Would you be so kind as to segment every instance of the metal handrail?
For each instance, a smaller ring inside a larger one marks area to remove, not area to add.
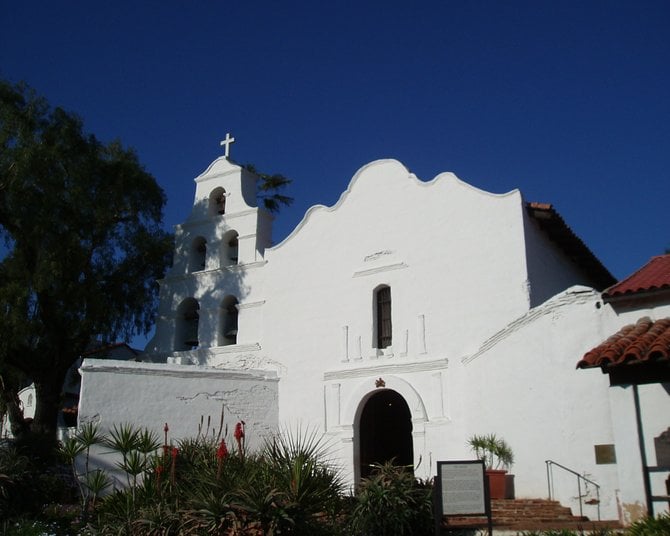
[[[549,500],[553,500],[554,493],[553,492],[553,466],[556,466],[576,476],[577,478],[577,484],[579,501],[580,517],[583,517],[583,507],[582,502],[583,496],[581,490],[581,482],[582,480],[594,486],[596,490],[596,498],[598,521],[601,521],[600,512],[600,496],[599,492],[600,486],[596,483],[573,470],[558,463],[552,460],[545,460],[547,475]]]

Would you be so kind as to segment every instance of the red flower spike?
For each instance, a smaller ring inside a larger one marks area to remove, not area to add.
[[[178,454],[179,451],[177,447],[173,447],[171,453],[172,457],[175,458],[179,455]]]
[[[238,447],[238,451],[241,461],[244,457],[244,439],[245,435],[244,428],[244,421],[239,421],[236,425],[234,433],[234,437],[237,443]]]
[[[221,440],[219,447],[218,447],[216,455],[217,459],[221,460],[225,459],[228,455],[229,453],[226,445],[225,440]]]
[[[237,423],[235,428],[234,435],[235,439],[239,442],[241,439],[245,437],[244,428],[244,421],[242,421]]]
[[[166,434],[169,430],[168,423],[166,422],[163,430]]]

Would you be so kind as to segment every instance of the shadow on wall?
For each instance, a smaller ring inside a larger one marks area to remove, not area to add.
[[[167,352],[196,350],[202,348],[233,345],[238,343],[238,328],[244,326],[244,318],[240,319],[239,305],[248,297],[249,288],[245,283],[249,264],[255,262],[265,251],[255,242],[251,251],[240,251],[240,231],[235,225],[249,225],[249,219],[239,218],[226,218],[225,205],[225,190],[217,186],[208,197],[196,203],[190,217],[185,224],[178,226],[176,232],[173,268],[162,282],[161,307],[168,305],[173,311],[163,310],[161,324],[157,326],[157,334],[147,346],[147,353],[163,354]],[[173,333],[172,337],[165,337],[165,330]],[[247,216],[258,217],[256,213]]]

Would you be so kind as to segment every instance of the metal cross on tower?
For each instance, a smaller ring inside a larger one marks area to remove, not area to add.
[[[224,146],[224,154],[225,158],[229,158],[230,152],[230,145],[235,142],[235,138],[231,137],[229,132],[228,134],[227,132],[225,139],[220,142],[220,146]]]

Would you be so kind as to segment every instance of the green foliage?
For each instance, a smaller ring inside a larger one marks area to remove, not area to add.
[[[0,533],[4,536],[69,536],[76,533],[78,536],[93,535],[85,530],[77,530],[75,533],[73,525],[70,519],[61,517],[53,520],[20,519],[8,520],[4,520],[0,522]]]
[[[78,429],[75,437],[76,441],[83,449],[87,450],[95,444],[101,443],[103,439],[100,433],[98,423],[89,422],[87,423],[83,423]]]
[[[142,429],[138,434],[136,440],[136,447],[138,451],[146,456],[155,452],[161,445],[158,436],[155,432],[146,429]]]
[[[123,148],[118,141],[105,144],[92,135],[85,133],[80,119],[60,108],[53,108],[26,86],[15,86],[0,80],[0,234],[5,246],[0,262],[0,383],[4,408],[11,409],[22,380],[29,378],[35,382],[37,393],[35,420],[31,423],[32,432],[42,434],[41,445],[49,435],[55,444],[56,421],[60,407],[60,393],[67,370],[85,351],[92,340],[99,337],[111,341],[148,331],[153,323],[158,294],[156,280],[163,275],[172,250],[171,239],[160,227],[165,196],[152,176],[144,170],[132,150]],[[22,420],[20,413],[9,411],[14,423]],[[17,433],[28,432],[17,425]]]
[[[581,529],[579,530],[561,529],[533,531],[525,531],[521,533],[521,536],[621,536],[630,534],[625,530],[615,530],[607,528],[600,529],[596,529],[587,531]]]
[[[59,453],[62,460],[70,467],[73,479],[79,490],[82,514],[85,518],[90,504],[94,506],[97,499],[111,484],[106,474],[100,470],[90,470],[90,450],[93,445],[105,442],[106,438],[102,436],[97,423],[84,423],[77,431],[74,437],[68,437],[59,446]],[[84,467],[81,473],[77,470],[77,458],[84,454]]]
[[[322,442],[316,431],[306,431],[298,428],[295,433],[288,430],[269,439],[261,453],[261,460],[265,462],[259,475],[261,479],[259,483],[265,491],[265,495],[259,495],[264,503],[279,506],[271,510],[274,518],[268,528],[278,530],[290,530],[295,534],[319,534],[327,532],[327,527],[334,525],[342,507],[341,495],[342,485],[339,475],[327,461],[327,445]]]
[[[27,517],[33,517],[38,515],[45,504],[56,501],[70,502],[74,496],[72,486],[67,474],[60,465],[45,466],[41,460],[27,456],[9,442],[3,442],[0,446],[0,520],[15,520]]]
[[[69,465],[74,463],[78,455],[85,451],[86,447],[75,437],[67,437],[60,447],[60,454],[63,460]]]
[[[111,484],[111,483],[105,472],[99,469],[97,469],[87,473],[84,477],[84,484],[92,497],[92,507],[95,507],[95,499],[101,495]]]
[[[103,498],[96,509],[94,525],[99,534],[221,534],[227,530],[248,531],[262,530],[264,534],[320,535],[339,534],[342,516],[342,486],[338,475],[325,460],[326,449],[315,433],[299,432],[293,435],[287,433],[272,437],[260,451],[243,456],[226,455],[213,435],[199,435],[194,439],[180,440],[176,448],[166,444],[161,455],[151,455],[139,478],[130,479],[130,488],[119,490]],[[134,449],[128,450],[136,430],[122,424],[112,431],[106,445],[126,451],[124,470],[129,474]]]
[[[635,522],[628,530],[628,534],[631,536],[665,536],[670,535],[670,513],[667,512],[656,517],[648,517],[642,520]]]
[[[556,530],[546,530],[534,531],[536,530],[522,532],[520,536],[581,536],[580,533],[574,530],[564,529],[560,529]]]
[[[512,449],[504,439],[498,437],[494,434],[486,435],[472,435],[468,441],[468,444],[477,458],[483,460],[487,469],[509,468],[514,462],[514,457]]]
[[[125,455],[129,454],[131,451],[136,450],[139,445],[139,438],[140,430],[130,424],[126,423],[119,425],[115,424],[109,435],[109,437],[104,441],[107,446]]]
[[[0,449],[0,517],[8,517],[13,513],[12,510],[15,506],[12,500],[15,495],[21,479],[27,477],[29,473],[28,468],[29,464],[29,460],[26,456],[22,456],[16,449],[8,445]]]
[[[272,213],[278,213],[282,206],[290,206],[294,199],[278,192],[288,186],[292,180],[280,174],[273,174],[271,175],[259,172],[253,164],[246,164],[243,167],[260,178],[257,195],[258,199],[262,200],[264,207]]]
[[[356,499],[351,516],[351,535],[380,536],[430,535],[434,532],[432,506],[432,486],[428,483],[417,481],[409,468],[394,466],[390,461],[382,465],[376,465],[373,475],[362,482],[356,495]]]

